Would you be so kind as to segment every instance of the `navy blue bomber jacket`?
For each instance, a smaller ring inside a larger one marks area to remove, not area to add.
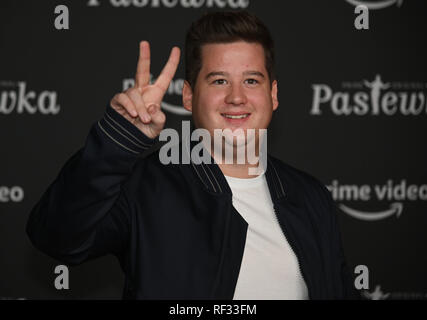
[[[157,151],[145,157],[140,155],[154,144],[155,139],[150,139],[109,106],[104,117],[92,126],[84,147],[70,158],[31,212],[27,225],[27,234],[36,248],[66,264],[75,265],[106,254],[115,254],[125,275],[123,299],[233,299],[246,239],[247,223],[232,205],[232,194],[225,178],[217,164],[161,164]],[[336,217],[335,205],[328,190],[316,179],[268,155],[266,179],[279,223],[299,262],[300,269],[306,283],[310,299],[344,299],[356,297],[349,271],[344,258]]]

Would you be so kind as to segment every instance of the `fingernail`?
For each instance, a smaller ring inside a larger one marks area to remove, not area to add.
[[[145,122],[150,122],[151,121],[151,117],[148,115],[144,115],[143,117]]]
[[[154,106],[150,106],[147,110],[151,115],[154,111],[155,107]]]

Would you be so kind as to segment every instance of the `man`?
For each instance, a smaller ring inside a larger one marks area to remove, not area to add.
[[[116,255],[126,276],[123,298],[139,299],[342,299],[351,297],[352,285],[343,255],[333,200],[325,187],[316,179],[268,155],[266,171],[254,177],[248,173],[253,163],[226,163],[210,149],[215,161],[210,164],[191,160],[190,164],[161,164],[158,152],[141,159],[140,154],[151,147],[162,130],[166,119],[159,106],[179,63],[180,50],[174,47],[166,65],[155,83],[150,84],[150,51],[148,42],[141,42],[134,87],[114,97],[103,118],[92,127],[84,147],[69,160],[33,210],[27,225],[27,232],[35,247],[71,266],[110,253]],[[265,25],[256,17],[246,12],[219,12],[206,15],[191,25],[186,38],[186,79],[183,90],[183,106],[192,113],[196,128],[205,128],[213,138],[215,129],[229,129],[233,132],[266,129],[278,105],[277,84],[274,75],[274,44]],[[261,137],[257,133],[255,141],[259,147]],[[231,140],[235,153],[238,145]]]

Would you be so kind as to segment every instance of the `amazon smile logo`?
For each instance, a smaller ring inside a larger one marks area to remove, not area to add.
[[[349,215],[359,220],[372,221],[380,220],[396,215],[397,218],[399,218],[402,212],[403,208],[403,204],[398,202],[390,204],[390,208],[383,211],[377,212],[365,212],[356,210],[342,204],[339,204],[339,208],[344,212]]]
[[[338,206],[342,212],[356,219],[367,221],[376,221],[386,219],[394,216],[398,218],[402,215],[404,207],[404,202],[411,201],[427,201],[427,184],[422,185],[410,184],[404,179],[400,181],[396,182],[390,179],[385,184],[369,185],[342,184],[337,180],[333,180],[331,185],[327,186]],[[375,200],[383,203],[388,202],[387,204],[381,205],[381,209],[374,211],[371,210],[367,211],[356,208],[341,202],[358,201],[373,201]]]
[[[188,116],[192,113],[183,108],[181,104],[182,100],[182,90],[184,83],[184,79],[173,79],[170,84],[168,89],[166,92],[163,100],[161,106],[162,109],[170,113],[182,116]],[[134,86],[134,79],[130,78],[123,80],[123,86],[122,90],[124,91]],[[157,79],[153,79],[152,74],[150,81],[152,84]]]
[[[355,6],[363,5],[367,7],[368,9],[373,10],[382,9],[395,5],[398,7],[402,6],[403,0],[391,0],[373,1],[353,0],[345,0],[349,3]]]

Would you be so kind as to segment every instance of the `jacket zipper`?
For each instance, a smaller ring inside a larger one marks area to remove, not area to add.
[[[293,239],[292,241],[287,237],[286,236],[287,230],[281,222],[277,215],[277,212],[276,205],[274,205],[274,215],[280,227],[285,240],[290,246],[294,253],[296,257],[299,273],[302,279],[306,285],[308,294],[308,298],[311,299],[311,293],[309,284],[306,280],[302,271],[300,264],[300,259],[298,255],[297,250],[295,250],[295,246],[293,242]]]

